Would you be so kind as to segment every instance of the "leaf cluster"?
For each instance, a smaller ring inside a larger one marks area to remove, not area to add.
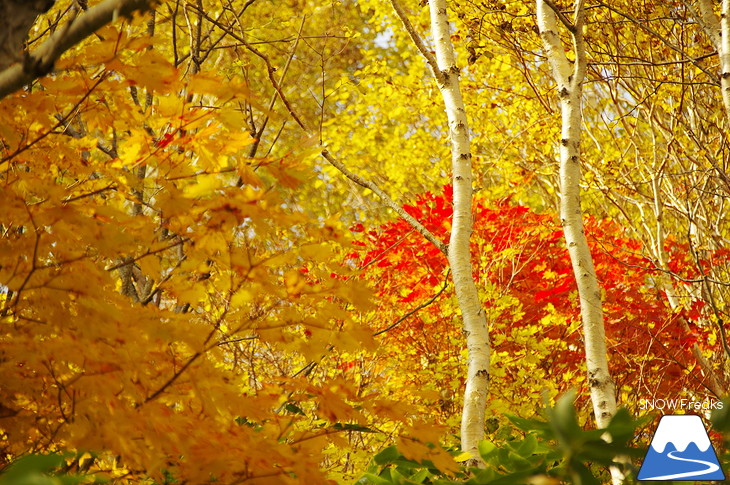
[[[485,468],[462,468],[455,473],[445,474],[431,462],[408,459],[394,446],[385,449],[374,457],[368,470],[356,485],[418,484],[451,485],[543,485],[563,483],[578,485],[598,485],[607,479],[606,467],[618,467],[627,474],[636,473],[630,459],[643,457],[644,450],[628,446],[642,420],[633,420],[626,409],[620,410],[605,429],[585,430],[580,427],[575,406],[575,392],[569,392],[562,396],[553,407],[546,407],[544,418],[528,419],[512,416],[508,417],[513,425],[507,432],[508,438],[498,443],[488,440],[479,443],[479,452],[485,463]],[[453,449],[451,452],[458,461],[466,458]]]

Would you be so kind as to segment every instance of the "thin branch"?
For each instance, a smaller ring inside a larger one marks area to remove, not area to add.
[[[400,206],[385,192],[373,182],[366,180],[350,171],[340,162],[331,155],[327,150],[323,150],[322,155],[328,162],[357,184],[370,189],[376,194],[401,217],[430,242],[436,246],[442,253],[447,254],[448,246],[437,238],[416,219],[409,214]],[[267,55],[258,50],[241,35],[236,34],[228,30],[229,35],[243,44],[252,53],[264,61],[266,65],[269,80],[290,115],[307,135],[313,136],[308,127],[295,111],[292,105],[284,93],[280,84],[274,75],[275,69]],[[439,70],[433,55],[428,50],[427,52],[433,62],[434,73],[438,76]],[[226,27],[202,12],[203,16],[209,21],[217,24],[222,28]]]
[[[671,43],[662,35],[647,26],[636,18],[628,14],[601,0],[598,0],[597,4],[604,7],[613,12],[627,19],[646,32],[654,36],[665,45],[687,59],[696,67],[706,74],[712,80],[714,85],[720,85],[718,77],[697,62],[686,52]]]
[[[261,126],[254,135],[255,140],[249,151],[248,158],[254,158],[260,145],[260,141],[270,118],[270,114],[273,110],[278,96],[278,92],[273,95],[270,101],[267,112]],[[300,24],[296,39],[292,48],[289,56],[282,70],[279,80],[280,85],[284,80],[296,52],[299,42],[302,38],[302,34],[306,19],[304,15]]]
[[[146,398],[141,404],[146,404],[151,401],[155,399],[160,395],[176,381],[197,359],[203,355],[204,351],[198,351],[185,362],[182,367],[175,372],[170,378],[154,392]]]
[[[203,342],[203,349],[196,352],[158,388],[136,407],[140,407],[157,398],[179,379],[193,363],[206,354],[212,349],[221,345],[222,340],[218,342],[208,343],[214,335],[219,329],[225,313],[218,318],[216,324]],[[262,318],[272,309],[280,303],[277,302],[257,315],[253,316],[233,330],[224,335],[224,339],[230,339],[231,336],[242,330],[244,326]]]
[[[419,51],[423,56],[430,67],[436,79],[441,81],[442,77],[436,57],[432,52],[425,44],[409,20],[399,0],[391,0],[391,3],[397,15],[401,21],[414,44]]]
[[[321,153],[326,160],[351,180],[362,187],[370,189],[377,195],[392,209],[430,242],[446,255],[448,254],[448,245],[440,240],[416,219],[408,213],[385,193],[378,185],[357,175],[352,172],[343,164],[332,156],[327,150],[323,150]]]
[[[76,196],[64,198],[62,202],[65,204],[67,204],[83,198],[90,197],[107,191],[108,190],[112,190],[116,189],[116,184],[111,184],[100,188],[87,193],[81,194]]]
[[[56,118],[58,121],[51,129],[43,133],[30,142],[18,147],[14,152],[0,159],[0,162],[8,161],[34,146],[36,144],[52,134],[58,134],[56,130],[63,126],[81,109],[81,105],[87,100],[96,89],[106,78],[106,74],[99,77],[99,78],[75,104],[68,112],[67,114]],[[2,77],[3,73],[0,73],[0,78]]]
[[[244,6],[242,8],[239,14],[239,16],[243,15],[248,7],[254,3],[255,3],[256,0],[248,0]]]
[[[184,254],[177,262],[161,280],[160,282],[155,285],[155,287],[150,289],[146,297],[140,300],[141,305],[144,306],[150,303],[158,293],[162,290],[162,286],[170,279],[171,279],[175,272],[180,266],[187,258]]]
[[[392,324],[385,328],[374,333],[373,332],[373,336],[377,336],[391,330],[397,326],[408,318],[422,309],[428,306],[434,302],[445,291],[448,286],[450,270],[449,270],[444,281],[442,288],[431,298],[425,302],[419,305],[399,318],[399,319]]]
[[[408,238],[416,229],[412,229],[397,240],[366,264],[358,268],[359,271],[363,271],[373,264],[379,261],[383,257],[390,251]]]
[[[153,250],[148,250],[144,253],[140,255],[107,268],[104,269],[107,271],[113,271],[118,269],[122,267],[136,262],[145,257],[159,253],[175,247],[180,245],[190,240],[187,238],[180,238],[180,239],[169,245]]]
[[[713,10],[712,4],[712,0],[700,0],[698,4],[699,8],[699,13],[689,2],[685,2],[686,7],[711,40],[718,53],[722,52],[721,39],[721,27],[720,22]]]
[[[678,65],[698,62],[705,59],[719,55],[717,52],[710,52],[710,53],[691,58],[663,61],[647,61],[639,60],[631,62],[613,61],[590,61],[588,65],[595,66],[652,66],[650,67],[673,65]],[[629,58],[636,59],[635,57],[621,56],[614,56],[617,58]],[[714,86],[717,85],[713,83],[704,83]],[[695,85],[698,83],[690,83]],[[689,83],[681,83],[684,84],[691,84]]]
[[[268,78],[273,87],[287,109],[290,115],[305,132],[309,133],[309,129],[304,123],[294,110],[292,106],[274,75],[275,69],[271,63],[270,59],[245,39],[242,35],[238,35],[234,33],[224,25],[209,16],[203,11],[199,9],[199,13],[208,21],[227,31],[230,36],[243,44],[245,48],[258,57],[263,60],[266,66]],[[190,8],[194,9],[198,8],[191,5]]]

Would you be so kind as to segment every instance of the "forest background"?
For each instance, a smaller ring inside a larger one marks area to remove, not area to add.
[[[616,451],[576,462],[560,428],[595,444],[610,421],[629,448],[645,447],[654,421],[646,402],[658,399],[714,403],[727,395],[730,351],[724,324],[728,299],[728,118],[730,111],[730,1],[689,1],[437,1],[129,1],[1,1],[0,10],[0,469],[10,476],[24,458],[53,458],[33,465],[116,483],[344,483],[362,479],[397,483],[396,464],[412,463],[416,481],[469,479],[461,463],[481,467],[469,475],[483,484],[520,471],[505,483],[557,483],[561,480],[631,481],[631,460]],[[555,457],[547,449],[566,445]]]

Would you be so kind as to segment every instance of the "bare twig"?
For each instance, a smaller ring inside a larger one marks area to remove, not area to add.
[[[107,268],[104,269],[107,271],[113,271],[118,269],[122,267],[136,262],[145,257],[159,253],[178,246],[188,241],[188,238],[181,238],[171,244],[154,250],[150,249],[144,253],[135,257]]]
[[[645,23],[627,13],[620,10],[606,2],[598,0],[597,4],[604,7],[634,23],[637,27],[654,36],[665,45],[687,59],[696,67],[708,76],[712,80],[714,85],[720,85],[719,78],[703,66],[686,52],[668,41],[665,37],[658,32],[645,25]]]
[[[405,211],[403,208],[394,201],[376,184],[357,175],[352,172],[343,164],[332,156],[327,150],[323,150],[320,154],[331,164],[351,180],[362,187],[370,189],[377,195],[392,209],[430,242],[440,250],[444,254],[448,254],[448,245],[440,240],[416,219]]]
[[[373,333],[373,336],[377,336],[382,334],[391,330],[397,326],[408,318],[422,309],[430,305],[437,299],[438,299],[448,286],[450,270],[449,270],[444,281],[443,285],[439,291],[431,298],[425,302],[419,305],[413,309],[402,316],[392,324],[385,328]]]
[[[430,67],[436,79],[440,81],[443,77],[441,74],[436,57],[432,52],[425,44],[417,32],[408,18],[399,0],[391,0],[391,3],[397,15],[401,21],[416,47],[423,56]]]

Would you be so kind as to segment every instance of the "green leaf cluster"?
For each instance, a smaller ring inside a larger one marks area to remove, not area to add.
[[[66,464],[66,456],[59,454],[31,454],[17,459],[4,470],[0,470],[0,485],[60,485],[95,484],[108,483],[103,478],[80,474],[72,474],[63,471]]]
[[[547,407],[542,419],[527,419],[514,416],[508,416],[514,427],[507,433],[499,433],[507,437],[503,442],[497,443],[487,440],[480,442],[479,452],[485,463],[485,468],[473,468],[465,467],[455,476],[449,477],[442,473],[429,462],[421,463],[406,459],[395,446],[388,447],[374,457],[368,470],[356,485],[374,484],[379,485],[431,484],[446,485],[528,485],[568,483],[576,485],[597,485],[609,479],[607,467],[619,467],[630,478],[636,471],[631,459],[643,457],[645,450],[630,447],[629,443],[644,420],[634,420],[625,409],[620,410],[605,429],[583,430],[579,424],[574,403],[576,393],[570,392],[562,396],[553,407]]]

